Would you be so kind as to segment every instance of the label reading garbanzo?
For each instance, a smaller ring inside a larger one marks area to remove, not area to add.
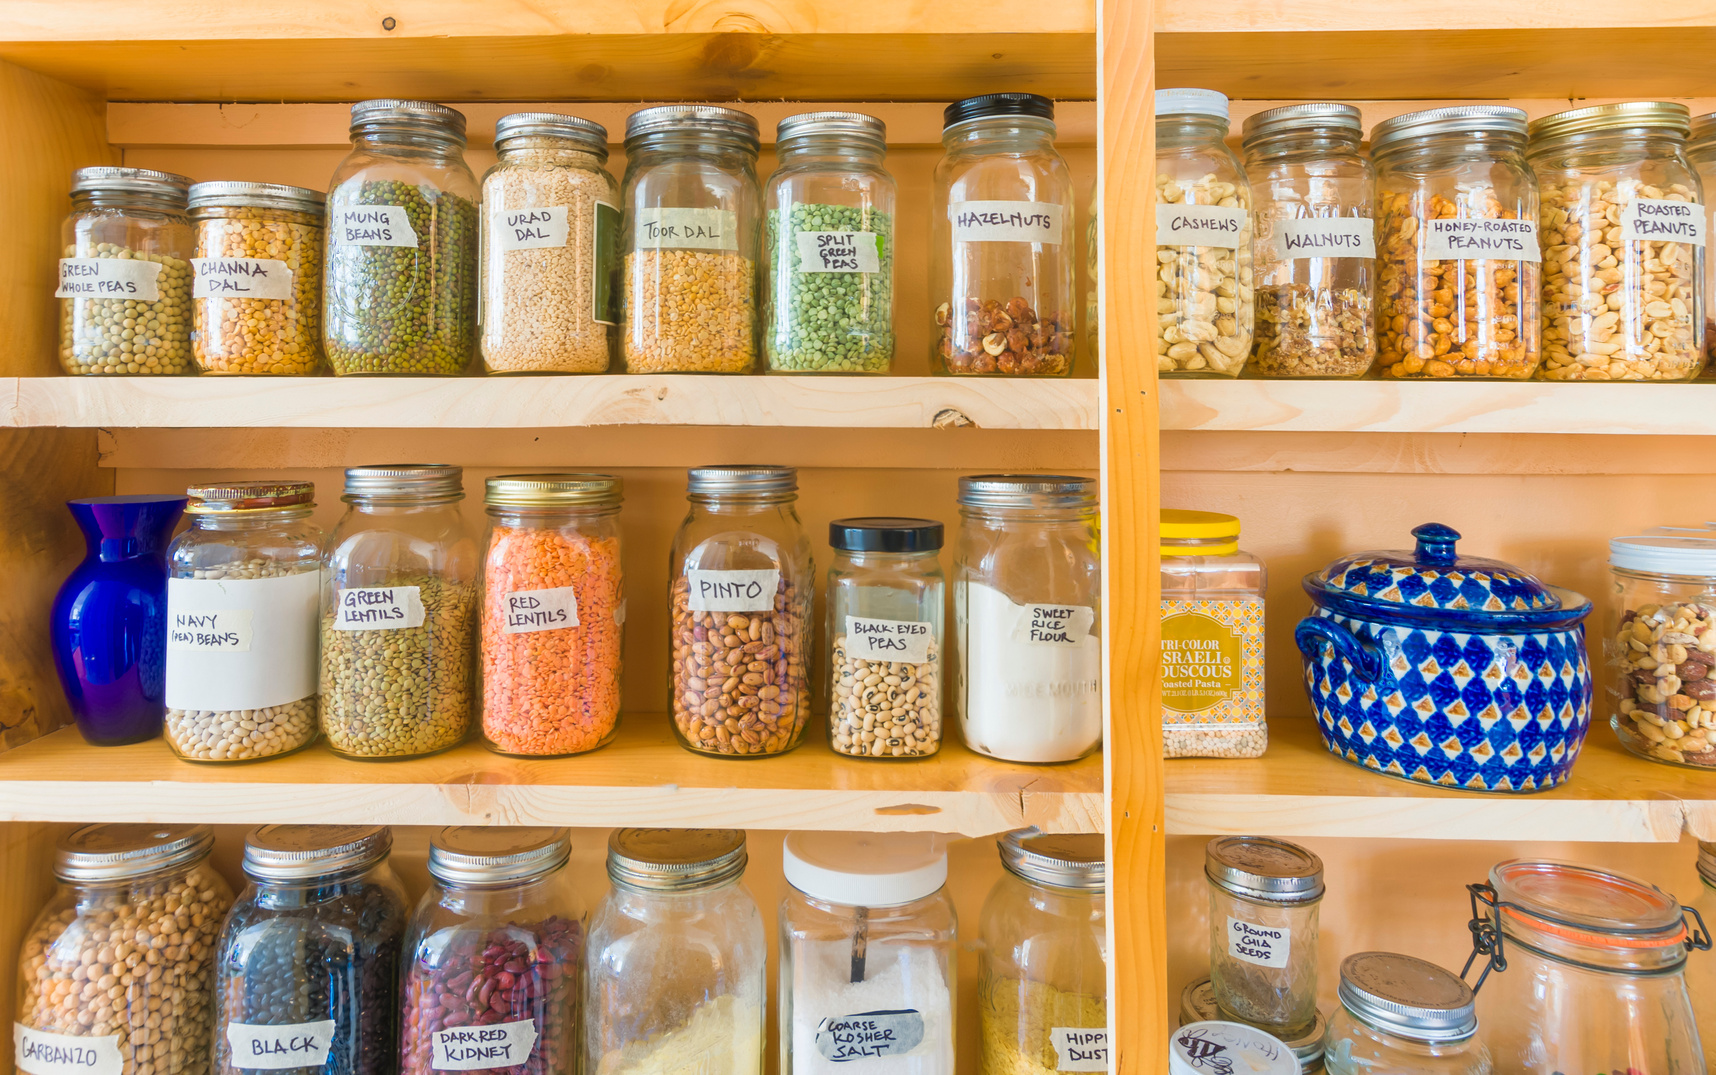
[[[1166,725],[1256,726],[1264,722],[1263,602],[1255,597],[1236,600],[1162,600],[1161,605],[1162,703]]]

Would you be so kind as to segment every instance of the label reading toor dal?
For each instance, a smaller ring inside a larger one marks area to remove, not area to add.
[[[729,210],[693,208],[643,208],[633,213],[634,248],[639,250],[662,249],[697,249],[723,251],[739,250],[736,214]]]
[[[337,612],[332,626],[333,630],[377,630],[421,627],[426,619],[419,586],[341,589],[337,591]]]
[[[157,279],[164,266],[159,262],[121,258],[66,258],[60,260],[59,286],[55,293],[56,298],[99,298],[132,299],[154,302],[160,299]]]
[[[1164,599],[1161,603],[1161,693],[1164,723],[1169,726],[1200,725],[1234,727],[1260,726],[1264,719],[1263,690],[1263,602],[1257,598],[1235,600],[1207,600]]]

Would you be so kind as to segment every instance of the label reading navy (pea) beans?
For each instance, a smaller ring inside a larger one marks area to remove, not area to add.
[[[1336,257],[1372,258],[1376,257],[1373,219],[1352,217],[1285,219],[1274,224],[1275,257],[1280,260],[1318,259]]]
[[[174,611],[170,606],[168,621],[168,650],[188,651],[249,652],[251,648],[253,611],[249,608],[201,611]]]
[[[621,215],[617,206],[597,201],[594,205],[594,238],[592,253],[594,268],[592,274],[592,321],[603,324],[617,324],[619,320],[617,294],[614,283],[616,269],[620,262]]]
[[[119,1035],[77,1036],[39,1031],[14,1022],[15,1067],[32,1075],[121,1075],[124,1065],[119,1050]]]
[[[195,277],[192,294],[194,298],[225,297],[282,300],[293,298],[293,274],[286,262],[274,259],[234,258],[191,258]]]
[[[819,1053],[830,1062],[841,1063],[908,1053],[923,1041],[925,1028],[922,1014],[917,1009],[879,1010],[825,1018],[819,1022],[814,1039]]]
[[[1076,1072],[1105,1072],[1109,1070],[1109,1055],[1108,1032],[1106,1028],[1075,1028],[1053,1027],[1049,1036],[1057,1057],[1057,1070]]]
[[[1639,198],[1625,204],[1621,214],[1622,241],[1676,242],[1702,246],[1706,243],[1706,225],[1704,205],[1684,201]]]
[[[332,211],[331,232],[334,245],[396,247],[415,247],[419,245],[418,236],[413,228],[406,207],[397,205],[359,205],[337,208]]]
[[[383,630],[421,627],[426,619],[419,586],[339,589],[337,593],[337,610],[332,629],[337,630]]]
[[[688,606],[691,611],[708,612],[752,612],[773,610],[780,579],[779,568],[762,569],[713,570],[693,569],[686,571],[689,590]]]
[[[1286,927],[1266,927],[1243,921],[1227,916],[1228,952],[1230,957],[1259,966],[1281,968],[1288,966],[1291,944],[1291,929]]]
[[[1426,260],[1498,260],[1539,262],[1541,258],[1535,221],[1513,219],[1452,218],[1423,220],[1420,227],[1421,241],[1420,256]]]
[[[1176,204],[1158,204],[1156,208],[1157,222],[1156,244],[1160,247],[1177,247],[1196,246],[1238,249],[1244,240],[1249,222],[1248,210],[1234,207]]]
[[[169,579],[167,585],[168,631],[164,697],[168,708],[220,712],[280,706],[315,694],[317,681],[317,625],[321,587],[320,571],[310,570],[269,578],[241,579]]]
[[[798,232],[795,237],[800,258],[798,272],[805,273],[857,272],[872,273],[880,271],[880,236],[870,232]]]
[[[499,245],[502,251],[565,247],[570,234],[568,206],[550,206],[506,211],[500,223]]]
[[[458,1027],[434,1032],[431,1051],[431,1069],[447,1071],[464,1071],[511,1068],[520,1068],[527,1062],[538,1036],[533,1019],[482,1026]]]
[[[578,616],[576,591],[573,586],[510,592],[505,595],[505,618],[503,632],[507,634],[528,633],[578,626],[580,622]]]
[[[1063,220],[1063,206],[1054,203],[1002,200],[974,200],[949,204],[949,215],[955,242],[1026,242],[1058,246],[1062,242]]]
[[[285,1070],[326,1065],[336,1023],[332,1019],[295,1024],[269,1025],[227,1023],[225,1035],[231,1047],[230,1066],[237,1069],[256,1070]]]
[[[848,657],[857,659],[911,663],[920,663],[927,660],[931,634],[931,624],[924,622],[891,620],[848,616],[846,620],[846,652]]]
[[[56,298],[101,298],[132,299],[154,302],[160,299],[157,279],[163,268],[160,262],[122,258],[64,258],[59,261],[60,270],[59,285],[55,293]]]
[[[696,249],[726,251],[738,251],[737,215],[730,210],[693,208],[644,208],[634,211],[634,247],[641,250],[658,249]]]

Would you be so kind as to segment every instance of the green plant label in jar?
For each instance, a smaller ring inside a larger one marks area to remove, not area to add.
[[[880,236],[869,232],[808,231],[795,233],[799,256],[798,271],[802,273],[822,273],[845,272],[874,273],[880,271]]]
[[[358,205],[333,208],[331,214],[330,226],[334,245],[353,246],[403,247],[417,247],[419,243],[417,234],[412,225],[406,207],[398,205]]]
[[[1165,724],[1203,724],[1237,725],[1260,724],[1264,720],[1263,691],[1263,602],[1255,597],[1237,600],[1162,600],[1161,643],[1161,693]]]
[[[615,279],[620,263],[619,252],[621,232],[621,213],[616,206],[598,201],[593,204],[594,224],[592,287],[592,320],[604,324],[618,324],[619,316]]]

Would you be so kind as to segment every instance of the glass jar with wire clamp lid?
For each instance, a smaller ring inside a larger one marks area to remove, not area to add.
[[[322,364],[321,306],[325,227],[325,195],[319,190],[269,183],[205,182],[190,187],[189,206],[196,233],[192,303],[192,343],[197,366],[203,373],[305,375],[317,372]]]

